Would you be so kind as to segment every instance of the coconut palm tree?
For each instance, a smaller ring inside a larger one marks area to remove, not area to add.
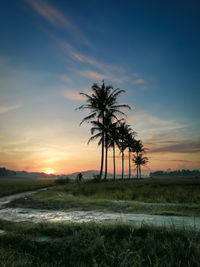
[[[126,138],[127,145],[129,157],[129,179],[131,179],[131,152],[133,152],[133,148],[135,143],[135,139],[134,137],[136,134],[137,133],[131,130],[133,129],[129,128]]]
[[[119,109],[124,108],[126,108],[131,109],[129,105],[125,104],[119,104],[117,100],[118,96],[125,91],[120,89],[119,88],[115,89],[111,86],[105,86],[104,81],[100,87],[98,84],[94,83],[91,88],[93,93],[89,94],[83,93],[79,93],[86,98],[86,104],[84,104],[77,108],[79,110],[89,110],[89,115],[84,118],[83,119],[80,124],[84,123],[82,122],[90,121],[96,118],[99,123],[100,121],[104,127],[106,113],[111,112],[113,117],[117,118],[116,115],[119,114],[123,116],[126,115]],[[106,128],[102,127],[102,138],[101,147],[102,145],[101,154],[101,161],[100,174],[99,176],[101,180],[103,169],[104,157],[105,135],[105,129]]]
[[[128,137],[130,133],[131,135],[132,130],[130,126],[131,125],[126,124],[126,122],[120,122],[119,125],[118,129],[119,133],[119,138],[117,142],[118,147],[122,155],[122,180],[124,177],[124,152],[128,145]]]
[[[99,139],[98,144],[99,147],[101,145],[103,148],[104,151],[104,142],[105,144],[104,139],[105,135],[104,134],[105,130],[103,124],[98,120],[96,121],[91,121],[91,123],[93,126],[90,130],[90,131],[92,135],[89,139],[88,141],[88,145],[91,141],[97,140],[95,139]],[[103,168],[103,163],[101,160],[101,167]],[[101,159],[103,158],[104,160],[104,152],[101,158]],[[101,173],[103,170],[103,169],[101,169]],[[100,177],[99,177],[100,179],[102,178]],[[101,174],[102,176],[102,173]]]
[[[113,179],[115,180],[116,173],[115,156],[115,149],[117,142],[118,144],[119,136],[119,129],[118,129],[120,121],[121,121],[124,119],[120,120],[114,122],[110,124],[108,134],[108,148],[112,148],[113,150]]]
[[[110,112],[108,112],[105,117],[104,124],[105,141],[105,173],[104,178],[106,181],[107,177],[107,169],[108,163],[107,165],[108,159],[108,153],[110,138],[110,129],[112,126],[113,114]]]
[[[113,141],[114,129],[118,129],[116,127],[119,121],[112,122],[113,118],[112,113],[110,113],[108,112],[105,117],[104,124],[104,125],[99,121],[91,121],[92,126],[94,126],[91,129],[91,133],[92,135],[88,141],[89,144],[89,142],[99,138],[98,146],[99,145],[101,145],[103,141],[103,137],[102,132],[104,132],[104,136],[105,152],[105,172],[104,179],[107,179],[107,168],[108,150],[111,146],[112,144],[114,148],[114,139]],[[116,130],[115,131],[115,136],[116,134]],[[117,138],[116,135],[115,138]]]
[[[147,164],[148,162],[148,157],[144,157],[143,153],[139,153],[138,155],[134,155],[133,161],[139,171],[139,176],[141,179],[141,166],[143,166]]]
[[[136,153],[136,157],[138,157],[139,153],[145,152],[145,149],[143,145],[141,140],[135,140],[133,144],[132,142],[132,152],[135,152]],[[136,165],[137,173],[137,179],[139,175],[139,169],[138,165]]]

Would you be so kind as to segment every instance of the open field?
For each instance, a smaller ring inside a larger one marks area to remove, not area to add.
[[[88,181],[80,183],[70,183],[66,185],[53,186],[47,190],[25,198],[17,199],[8,204],[8,206],[17,207],[69,210],[101,210],[108,211],[142,213],[168,215],[179,215],[200,216],[200,179],[146,179],[142,180],[120,181],[110,181],[102,183],[93,183]]]
[[[22,180],[24,181],[19,181],[7,180],[9,181],[3,180],[5,181],[0,181],[0,197],[17,193],[23,192],[25,191],[37,189],[50,186],[55,182],[51,180],[32,180],[28,181]]]
[[[144,225],[138,228],[130,225],[120,224],[109,225],[92,223],[83,224],[69,224],[47,223],[43,224],[21,223],[12,223],[4,221],[0,221],[0,228],[6,231],[4,234],[0,234],[0,258],[1,266],[9,267],[22,266],[74,266],[72,267],[81,266],[102,266],[106,267],[117,266],[175,266],[199,266],[200,248],[200,233],[191,229],[187,230],[168,229],[163,227],[151,227]]]

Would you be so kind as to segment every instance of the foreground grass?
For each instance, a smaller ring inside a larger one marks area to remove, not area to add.
[[[78,184],[74,183],[70,183],[66,185],[59,186],[55,186],[45,191],[29,197],[15,200],[7,206],[49,209],[72,210],[76,209],[81,210],[99,210],[119,212],[126,212],[143,213],[167,215],[179,215],[200,216],[200,179],[148,179],[144,180],[122,181],[111,181],[104,183],[97,183],[85,182]]]
[[[120,224],[110,225],[93,223],[71,224],[46,223],[41,224],[21,223],[11,223],[0,220],[0,227],[7,231],[7,234],[0,234],[0,258],[1,266],[61,266],[101,266],[105,267],[118,266],[163,266],[199,266],[200,248],[200,232],[192,230],[179,230],[171,228],[143,226],[139,228],[130,225]]]
[[[3,196],[9,195],[26,191],[37,189],[53,185],[54,181],[50,180],[38,180],[34,181],[0,181],[0,197]]]

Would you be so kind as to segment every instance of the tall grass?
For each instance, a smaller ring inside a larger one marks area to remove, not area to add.
[[[187,179],[183,180],[179,179],[175,180],[171,179],[166,180],[152,179],[147,180],[133,181],[111,181],[104,183],[94,183],[87,181],[79,184],[72,182],[66,185],[59,185],[52,187],[45,191],[36,194],[30,197],[18,199],[12,202],[7,206],[18,207],[38,208],[47,209],[61,209],[68,210],[72,209],[85,210],[101,210],[123,212],[146,213],[155,214],[200,216],[200,211],[199,207],[200,199],[200,180],[196,179],[191,180]]]
[[[0,181],[0,197],[12,194],[26,191],[31,190],[37,189],[53,185],[54,181],[50,180],[38,180],[34,181]]]
[[[200,203],[200,179],[147,179],[145,180],[123,181],[118,181],[116,182],[110,181],[106,183],[85,183],[75,184],[75,183],[64,186],[58,186],[51,190],[58,192],[64,192],[69,193],[75,196],[84,196],[89,197],[94,199],[125,200],[133,200],[145,202],[156,203]]]
[[[136,228],[130,225],[120,224],[111,225],[91,223],[83,224],[38,224],[34,225],[29,223],[14,224],[4,222],[0,222],[1,226],[9,232],[4,235],[0,235],[0,258],[1,266],[74,266],[105,266],[114,267],[121,266],[125,267],[132,266],[190,266],[199,266],[200,248],[200,233],[193,230],[185,230],[169,229],[162,227],[157,228],[144,225],[140,228]],[[38,241],[41,236],[49,237],[49,241],[41,242]]]

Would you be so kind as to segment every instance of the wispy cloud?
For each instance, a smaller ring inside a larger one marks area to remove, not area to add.
[[[113,72],[124,73],[125,70],[123,68],[116,65],[105,63],[103,63],[97,60],[90,56],[84,54],[78,51],[67,42],[65,41],[58,41],[60,44],[65,50],[74,60],[82,63],[87,64],[96,68],[104,72]],[[127,76],[124,76],[122,77],[127,79]]]
[[[140,79],[133,80],[132,83],[137,85],[141,85],[142,83],[142,85],[146,83],[144,79],[138,78]]]
[[[157,143],[147,143],[148,147],[153,147],[149,149],[149,153],[200,153],[200,141],[198,140],[176,140],[174,141],[168,141]]]
[[[89,41],[86,37],[69,17],[69,16],[64,15],[59,9],[52,5],[51,5],[46,1],[31,0],[27,0],[27,3],[44,19],[48,22],[55,27],[59,28],[63,28],[67,30],[72,35],[77,39],[82,41],[85,44],[91,47],[93,47]]]
[[[189,125],[183,125],[175,121],[171,120],[162,119],[153,115],[151,115],[148,111],[140,109],[136,107],[135,108],[133,113],[131,112],[127,119],[130,124],[131,122],[134,126],[134,129],[142,135],[142,138],[148,139],[153,137],[154,135],[156,138],[160,138],[162,134],[163,135],[170,134],[174,136],[178,134],[180,131],[180,129],[183,133],[183,129],[187,127]]]
[[[104,75],[94,71],[89,70],[86,70],[78,72],[83,76],[89,78],[91,78],[97,80],[102,80],[107,78],[108,77]]]
[[[21,107],[21,105],[17,104],[16,105],[6,106],[0,105],[0,115],[2,113],[6,113],[13,110],[17,109]]]
[[[116,82],[117,83],[127,82],[127,81],[132,78],[127,75],[125,75],[125,71],[123,68],[116,65],[105,63],[103,63],[93,58],[78,51],[68,43],[64,41],[59,41],[60,44],[63,48],[66,53],[75,61],[79,63],[82,63],[82,65],[87,67],[87,69],[79,71],[77,72],[81,75],[88,78],[100,79],[101,80],[103,79]],[[88,71],[88,68],[92,68],[90,69]]]
[[[46,2],[43,2],[35,0],[27,0],[27,2],[33,7],[36,12],[53,25],[57,27],[65,27],[71,30],[75,29],[74,28],[74,25],[57,9]]]
[[[71,82],[72,81],[71,78],[66,75],[62,75],[59,77],[62,82]]]
[[[77,92],[73,90],[64,90],[63,94],[65,98],[76,101],[81,101],[85,100],[85,98]]]

